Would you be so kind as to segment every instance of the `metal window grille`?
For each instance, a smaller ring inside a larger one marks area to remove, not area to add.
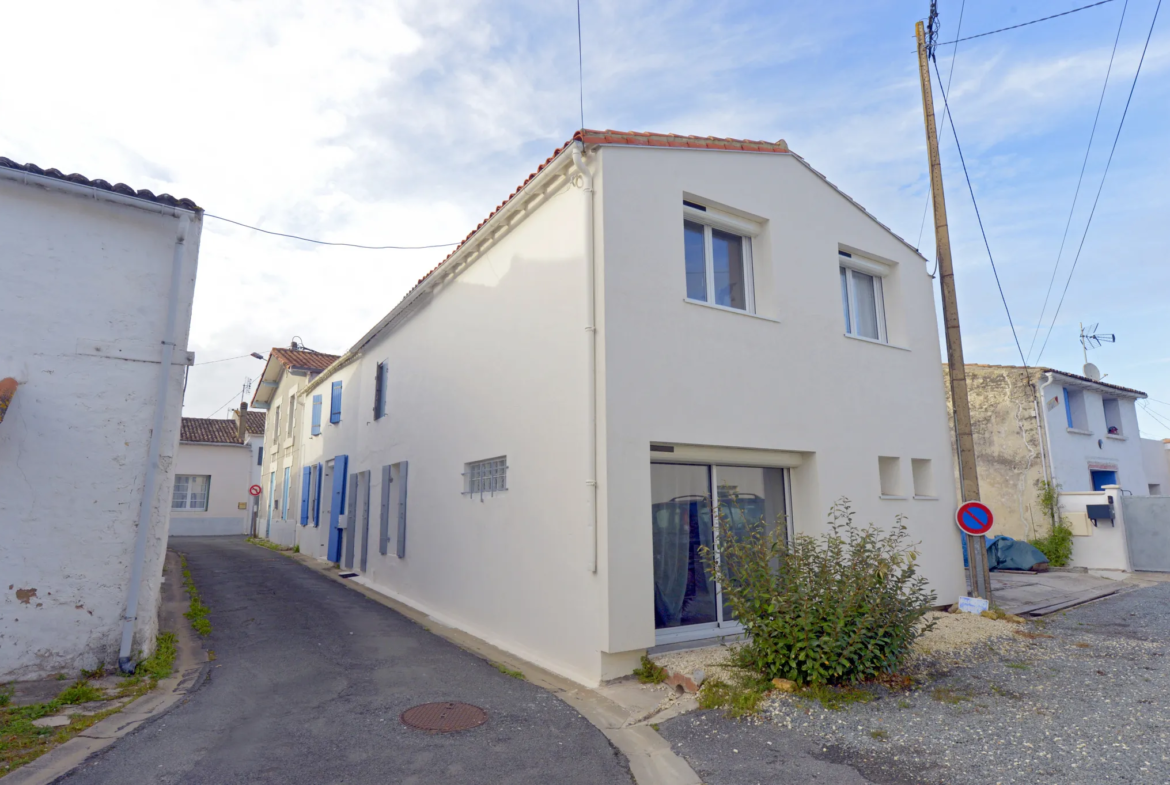
[[[495,458],[466,464],[464,475],[464,495],[490,495],[507,490],[507,466],[506,455]]]

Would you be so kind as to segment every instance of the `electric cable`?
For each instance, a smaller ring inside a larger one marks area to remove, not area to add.
[[[1099,0],[1101,1],[1056,14],[1007,27],[994,30],[963,38],[959,38],[953,41],[943,42],[935,45],[941,46],[975,39],[1003,32],[1012,30],[1057,18],[1106,4],[1115,0]]]
[[[987,251],[997,286],[1021,360],[1026,371],[1028,367],[1014,324],[989,244],[962,151],[953,119],[953,113],[949,113],[949,105],[946,92],[942,91],[945,110],[944,116],[949,118],[949,122],[959,155],[985,247]],[[937,61],[932,54],[931,59],[941,86],[942,81],[937,66]]]
[[[1141,402],[1143,404],[1141,408],[1145,411],[1147,415],[1166,428],[1170,430],[1170,424],[1164,420],[1158,415],[1153,412],[1148,406]]]
[[[216,414],[234,401],[238,398],[242,398],[244,396],[242,394],[238,395],[233,392],[233,396],[211,413],[206,419],[211,419]]]
[[[924,207],[922,218],[920,222],[920,231],[916,245],[916,249],[920,248],[921,241],[924,230],[925,220],[932,197],[932,190],[928,188],[927,198]],[[957,52],[957,43],[952,51],[952,57],[949,69],[947,85],[946,89],[949,94]],[[962,0],[956,35],[961,33],[962,21],[965,9],[965,0]],[[935,272],[930,273],[933,279],[937,271],[937,250],[936,248],[935,263]]]
[[[209,361],[195,363],[192,365],[198,366],[217,363],[222,362],[239,359],[247,357],[251,357],[251,353],[234,357],[225,358]]]
[[[1113,64],[1129,0],[1125,0],[1115,40],[1107,68],[1105,79],[1096,111],[1088,144],[1078,179],[1060,247],[1047,290],[1041,313],[1038,319],[1028,352],[1029,356],[1032,351],[1044,318],[1052,289],[1055,281],[1082,184],[1103,103]]]
[[[412,246],[402,246],[392,245],[376,246],[342,242],[330,242],[261,228],[209,213],[204,213],[205,217],[219,220],[252,230],[270,235],[288,238],[325,246],[338,246],[369,250],[422,250],[455,246],[461,244],[457,242]]]
[[[1038,363],[1048,342],[1067,293],[1087,236],[1119,140],[1148,48],[1160,9],[1163,0],[1158,0],[1144,46],[1118,127],[1086,225],[1059,301],[1045,339],[1037,355],[1036,362]]]

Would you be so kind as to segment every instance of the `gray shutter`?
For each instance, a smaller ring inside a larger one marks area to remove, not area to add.
[[[404,461],[399,464],[398,515],[397,555],[400,559],[405,557],[405,548],[407,512],[408,461]]]
[[[390,505],[390,493],[392,482],[392,473],[390,465],[382,466],[380,522],[380,543],[379,550],[381,555],[388,555]]]
[[[343,566],[347,569],[352,569],[354,565],[354,560],[356,532],[356,516],[358,503],[357,494],[358,473],[351,473],[349,477],[349,501],[346,513],[345,552],[345,561]]]
[[[360,567],[361,572],[367,571],[368,557],[368,543],[370,527],[370,514],[371,510],[370,499],[370,493],[371,473],[369,469],[360,474],[361,499],[362,507],[361,514]]]

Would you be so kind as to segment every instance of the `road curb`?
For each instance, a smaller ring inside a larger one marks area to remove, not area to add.
[[[126,706],[119,712],[104,719],[28,764],[0,778],[1,785],[50,785],[83,764],[90,756],[106,748],[119,739],[170,710],[201,684],[208,661],[200,640],[183,617],[186,603],[183,591],[180,561],[177,553],[168,550],[165,561],[159,622],[159,628],[175,632],[177,653],[172,676],[160,681],[155,689]]]
[[[673,752],[670,744],[648,725],[630,724],[636,712],[593,690],[520,658],[468,633],[446,625],[423,612],[353,579],[342,579],[331,564],[306,554],[283,551],[284,555],[333,581],[369,598],[417,623],[428,631],[483,659],[522,673],[527,681],[549,692],[570,706],[604,734],[613,746],[625,756],[637,785],[702,785],[702,781],[685,760]]]

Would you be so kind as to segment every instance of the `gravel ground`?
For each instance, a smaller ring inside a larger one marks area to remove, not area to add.
[[[1170,783],[1170,583],[1127,592],[1029,624],[1009,638],[986,640],[964,650],[933,654],[921,686],[906,692],[877,691],[876,700],[834,712],[799,698],[784,695],[768,701],[763,719],[735,722],[708,711],[664,722],[660,731],[711,785],[741,785],[790,782],[767,774],[777,745],[832,767],[837,774],[814,781],[867,782],[897,785],[952,783],[959,785],[1066,785],[1106,783]],[[860,779],[838,779],[841,765],[854,772]]]

